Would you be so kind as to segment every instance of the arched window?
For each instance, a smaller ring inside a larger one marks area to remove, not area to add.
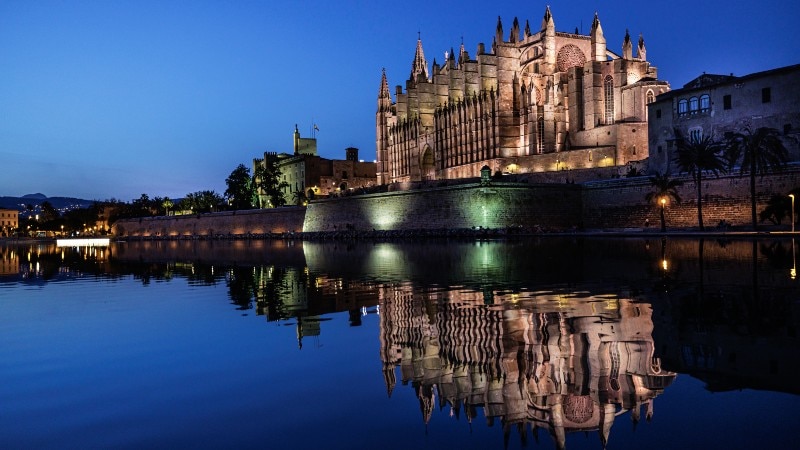
[[[691,97],[689,100],[689,110],[691,114],[694,114],[698,112],[698,98],[696,97]]]
[[[707,94],[705,94],[700,97],[700,112],[702,113],[706,113],[710,112],[710,96]]]
[[[686,115],[688,112],[688,101],[685,99],[681,99],[678,103],[678,115],[681,116]]]
[[[655,96],[653,91],[652,90],[648,90],[646,94],[646,103],[649,104],[654,102],[655,100]]]
[[[544,121],[543,117],[539,117],[537,121],[537,135],[538,139],[537,146],[537,153],[541,154],[544,150]]]
[[[610,75],[605,77],[604,84],[604,92],[605,114],[605,124],[609,125],[614,123],[614,88],[613,79]]]

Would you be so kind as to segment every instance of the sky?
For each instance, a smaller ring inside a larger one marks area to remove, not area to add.
[[[294,127],[306,138],[316,123],[319,153],[322,157],[344,159],[344,148],[357,147],[363,160],[375,160],[375,115],[381,71],[385,68],[390,86],[406,85],[419,35],[429,64],[444,61],[444,52],[463,44],[473,58],[479,42],[490,48],[499,15],[507,38],[513,19],[528,20],[534,33],[539,29],[547,2],[469,0],[442,2],[408,0],[395,3],[368,1],[99,1],[3,0],[0,4],[0,196],[20,196],[32,193],[100,200],[115,198],[127,202],[142,195],[178,198],[202,189],[224,193],[226,177],[240,164],[250,165],[266,151],[291,152]],[[658,68],[660,78],[676,89],[704,72],[740,75],[800,63],[800,39],[797,34],[800,1],[735,2],[722,0],[655,2],[553,0],[549,3],[557,31],[589,33],[593,16],[597,11],[610,49],[620,55],[626,28],[634,39],[643,33],[649,61]]]

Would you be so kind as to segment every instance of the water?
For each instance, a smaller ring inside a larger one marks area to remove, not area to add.
[[[107,248],[61,248],[39,245],[0,245],[0,448],[543,448],[634,448],[785,448],[793,445],[800,395],[796,380],[800,358],[798,281],[789,274],[796,265],[791,240],[729,241],[548,238],[507,242],[325,243],[275,242],[159,242],[119,243]]]

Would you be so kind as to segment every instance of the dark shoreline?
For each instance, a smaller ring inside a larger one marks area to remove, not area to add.
[[[285,240],[308,241],[346,241],[359,240],[380,242],[385,241],[407,241],[419,239],[451,239],[480,241],[555,237],[622,238],[644,237],[649,238],[674,237],[693,238],[746,238],[771,239],[800,237],[800,231],[793,232],[777,229],[759,231],[743,230],[711,230],[701,231],[694,229],[679,229],[662,232],[653,229],[635,228],[601,230],[535,231],[514,228],[510,229],[440,229],[400,230],[347,230],[327,232],[295,232],[252,234],[230,234],[209,236],[205,235],[159,236],[100,236],[109,238],[114,242],[218,240]],[[18,244],[55,242],[56,238],[0,238],[0,244]]]

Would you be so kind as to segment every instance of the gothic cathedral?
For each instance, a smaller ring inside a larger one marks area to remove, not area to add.
[[[430,73],[419,38],[405,92],[397,85],[393,102],[385,71],[381,78],[376,119],[376,143],[378,184],[402,182],[476,177],[483,166],[489,166],[493,173],[525,173],[626,165],[647,157],[647,105],[658,95],[669,90],[668,83],[657,80],[657,70],[647,61],[644,40],[639,36],[635,58],[630,35],[626,32],[620,55],[608,50],[599,18],[595,15],[589,34],[556,32],[553,18],[548,6],[538,32],[532,33],[527,22],[522,33],[515,17],[508,40],[504,39],[503,27],[499,17],[491,52],[487,52],[483,43],[478,45],[476,58],[472,59],[462,44],[458,54],[450,50],[441,66],[434,60]]]

